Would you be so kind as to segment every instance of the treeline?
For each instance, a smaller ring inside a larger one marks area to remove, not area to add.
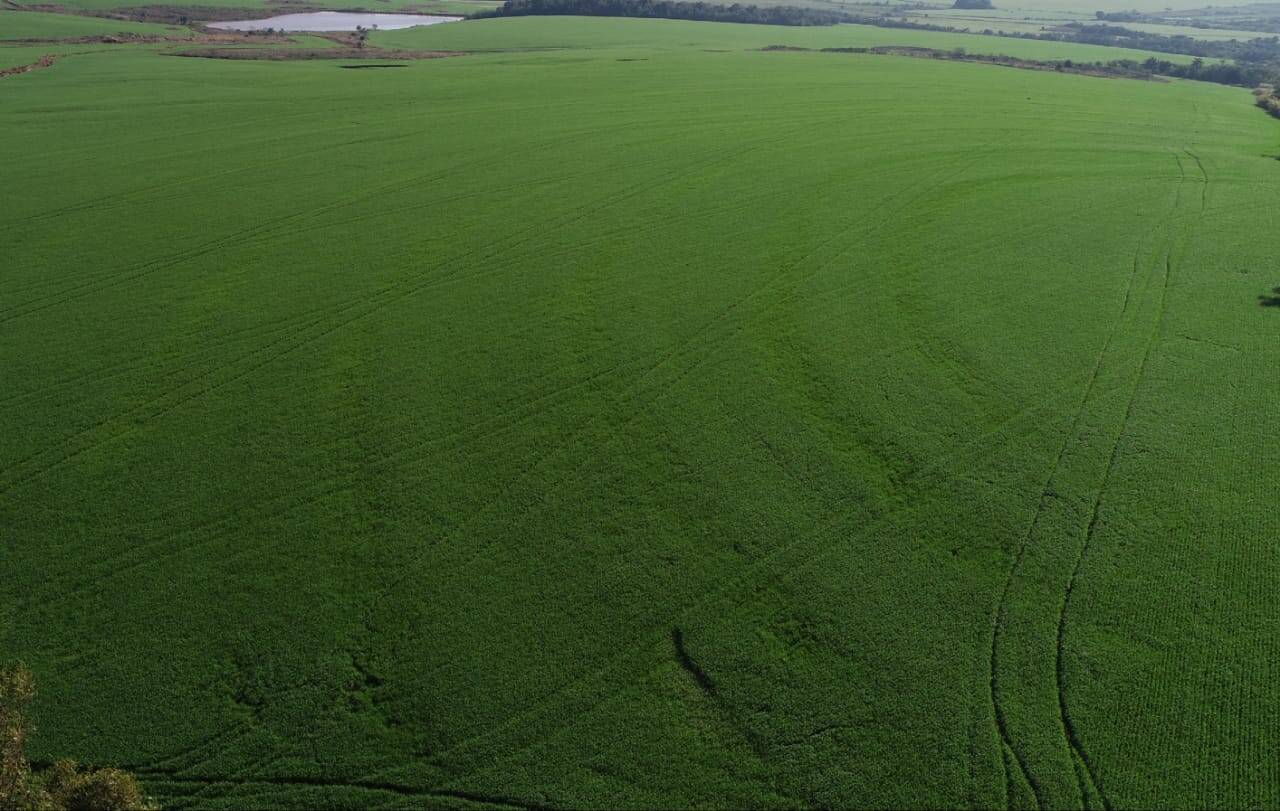
[[[1098,21],[1128,23],[1141,23],[1183,26],[1203,30],[1240,30],[1273,33],[1280,29],[1280,18],[1273,14],[1267,12],[1267,4],[1254,4],[1262,16],[1254,17],[1232,16],[1228,17],[1206,16],[1191,18],[1181,16],[1171,19],[1158,13],[1148,14],[1136,11],[1107,12],[1101,11],[1096,12],[1095,17]]]
[[[794,26],[824,26],[857,21],[850,15],[834,11],[786,6],[764,7],[737,4],[723,5],[707,2],[684,2],[680,0],[506,0],[503,5],[493,10],[472,14],[472,18],[556,15],[650,18]]]
[[[1188,55],[1204,58],[1231,59],[1259,63],[1280,59],[1280,37],[1261,37],[1248,40],[1204,40],[1182,35],[1164,35],[1104,24],[1071,23],[1062,27],[1066,30],[1055,32],[1044,32],[1036,36],[1042,39],[1061,39],[1082,43]]]
[[[1280,80],[1280,38],[1274,36],[1247,40],[1204,41],[1180,35],[1170,36],[1155,34],[1109,25],[1070,24],[1070,41],[1114,47],[1123,47],[1142,50],[1191,55],[1197,57],[1189,63],[1173,62],[1152,57],[1140,63],[1141,69],[1160,75],[1244,87],[1253,87]],[[1220,61],[1209,62],[1205,59],[1215,59]]]
[[[1209,65],[1198,59],[1189,64],[1174,63],[1153,58],[1142,61],[1123,59],[1090,62],[1075,60],[1033,60],[997,54],[971,54],[960,48],[946,50],[909,46],[873,46],[869,47],[831,47],[819,49],[825,53],[865,53],[920,57],[995,64],[1025,69],[1045,70],[1117,78],[1149,80],[1165,77],[1182,78],[1246,87],[1262,87],[1254,92],[1259,106],[1280,118],[1280,99],[1274,95],[1267,68],[1220,64]],[[783,45],[771,45],[761,49],[767,51],[809,51],[814,49]]]
[[[1100,21],[1117,22],[1144,22],[1148,21],[1146,16],[1136,11],[1129,11],[1113,12],[1097,11],[1095,14],[1095,18]]]
[[[1203,81],[1227,85],[1246,87],[1254,87],[1269,82],[1278,72],[1276,66],[1269,64],[1234,64],[1223,62],[1209,64],[1198,58],[1189,63],[1175,63],[1151,57],[1140,63],[1135,63],[1148,72],[1165,76]]]
[[[1062,72],[1104,77],[1155,80],[1156,76],[1142,68],[1140,64],[1131,60],[1115,60],[1111,62],[1082,62],[1070,60],[1036,60],[997,54],[969,53],[962,48],[946,50],[915,46],[872,46],[868,47],[828,47],[817,50],[822,53],[876,54],[992,64],[1021,69]],[[813,51],[814,49],[785,45],[770,45],[761,49],[765,51]]]
[[[1108,70],[1123,74],[1138,72],[1244,87],[1253,87],[1266,83],[1280,84],[1280,37],[1267,37],[1248,40],[1204,41],[1181,35],[1170,36],[1139,31],[1113,25],[1071,23],[1056,31],[1003,33],[998,35],[1013,38],[1066,42],[1195,56],[1190,63],[1174,62],[1153,57],[1141,62],[1125,59],[1094,63]],[[991,29],[983,34],[996,35]],[[896,23],[889,23],[889,27],[898,27]],[[1220,60],[1211,63],[1207,59]]]

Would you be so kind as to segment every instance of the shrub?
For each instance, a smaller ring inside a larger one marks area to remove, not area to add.
[[[108,768],[79,772],[73,761],[60,761],[50,770],[51,774],[45,777],[45,789],[55,806],[70,811],[148,811],[157,807],[144,796],[140,785],[134,776],[120,769]]]
[[[32,729],[26,710],[35,696],[34,679],[29,669],[20,664],[0,669],[0,811],[154,811],[158,808],[143,792],[136,778],[123,770],[111,768],[80,770],[72,760],[59,760],[41,773],[34,773],[25,753],[26,740]]]
[[[0,809],[34,809],[46,807],[48,799],[32,775],[25,753],[25,742],[31,728],[25,711],[35,694],[32,672],[20,664],[13,667],[0,669]]]

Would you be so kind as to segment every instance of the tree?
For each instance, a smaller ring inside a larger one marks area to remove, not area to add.
[[[32,673],[24,666],[20,664],[15,667],[0,669],[0,809],[17,809],[38,808],[43,805],[43,793],[35,783],[25,753],[25,745],[30,726],[26,713],[27,707],[35,695]]]
[[[19,665],[0,668],[0,811],[154,811],[158,808],[143,792],[136,778],[123,770],[111,768],[81,770],[71,760],[60,760],[41,773],[34,773],[25,753],[26,740],[32,729],[27,708],[35,697],[34,678],[29,668]]]
[[[364,49],[368,38],[371,33],[377,30],[377,24],[367,27],[357,25],[355,32],[355,43],[357,48]]]

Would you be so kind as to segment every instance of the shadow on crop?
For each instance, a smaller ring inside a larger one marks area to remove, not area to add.
[[[716,685],[710,677],[690,655],[685,647],[683,632],[679,627],[673,627],[671,635],[677,660],[682,668],[691,675],[699,688],[709,696],[714,697],[716,693]]]
[[[1274,287],[1271,295],[1261,295],[1258,297],[1260,306],[1267,307],[1280,307],[1280,287]]]

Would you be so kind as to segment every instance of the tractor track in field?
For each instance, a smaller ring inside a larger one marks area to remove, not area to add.
[[[0,400],[0,408],[23,406],[52,397],[67,386],[109,380],[131,370],[148,365],[148,361],[140,357],[128,361],[89,371],[75,377],[57,381],[42,388],[25,392]],[[299,314],[285,321],[214,336],[215,344],[203,339],[195,357],[216,353],[222,346],[259,332],[269,335],[290,327],[292,323],[309,317],[323,314],[325,308],[316,308]],[[530,184],[515,184],[497,189],[488,189],[402,206],[395,210],[414,210],[439,204],[525,186]],[[749,207],[754,201],[749,199],[709,212],[709,216]],[[656,230],[675,220],[688,221],[688,216],[672,215],[662,219],[661,223],[644,230]],[[541,182],[559,182],[602,173],[592,172],[553,178]],[[322,223],[300,229],[291,229],[290,234],[296,234],[328,227]],[[381,216],[380,212],[345,220],[346,224]],[[148,352],[145,358],[154,359],[154,352]],[[183,385],[199,377],[197,376],[177,385]],[[181,355],[184,360],[189,360],[193,355]],[[635,228],[629,228],[628,233],[635,233]]]
[[[154,561],[156,557],[153,551],[159,546],[173,547],[173,541],[180,537],[194,535],[200,540],[171,550],[173,554],[189,551],[199,546],[214,542],[247,520],[251,522],[278,516],[321,500],[349,486],[355,478],[351,475],[320,481],[303,493],[289,493],[269,501],[265,510],[255,510],[247,516],[243,511],[233,511],[220,517],[212,518],[150,542],[133,546],[122,555],[107,560],[108,566],[105,572],[100,569],[80,583],[71,586],[70,593],[78,594],[90,591],[103,575],[118,575]],[[557,404],[565,395],[634,364],[644,356],[637,355],[537,398],[531,404],[548,403],[546,407],[529,410],[529,401],[459,431],[454,431],[399,448],[395,454],[375,461],[380,466],[392,463],[427,447],[446,446],[455,440],[475,439],[474,431],[486,425],[504,430],[535,417]],[[167,412],[203,394],[241,378],[293,350],[286,348],[229,379],[192,394],[163,410]],[[527,466],[501,492],[506,493],[517,486],[545,460],[576,438],[576,433],[558,446],[548,450]],[[667,352],[641,374],[632,388],[637,388],[649,374],[676,355],[677,349]],[[85,448],[35,473],[39,475],[89,449]],[[663,175],[656,183],[683,171],[678,169]],[[133,562],[120,565],[120,557],[132,558]],[[383,595],[391,586],[387,586],[378,591]],[[515,421],[508,424],[506,419],[516,416]],[[574,210],[581,217],[581,206]],[[770,141],[787,139],[785,135]],[[157,411],[148,420],[162,413]],[[635,193],[629,186],[628,193]],[[86,431],[105,423],[99,423]]]
[[[1043,791],[1020,748],[1014,741],[1008,727],[1000,697],[1001,693],[998,681],[1000,632],[1003,627],[1009,594],[1014,582],[1014,576],[1020,567],[1046,507],[1046,501],[1053,496],[1052,483],[1060,468],[1072,438],[1077,430],[1099,375],[1103,362],[1128,307],[1139,268],[1139,259],[1135,255],[1120,312],[1100,350],[1071,423],[1043,485],[1036,512],[1019,545],[1015,559],[1007,574],[993,622],[991,641],[989,672],[990,698],[998,734],[1002,744],[1001,758],[1006,770],[1006,797],[1008,802],[1012,797],[1012,775],[1008,773],[1010,755],[1035,798],[1040,807],[1044,805]]]
[[[553,704],[571,690],[595,683],[616,669],[646,657],[652,648],[670,646],[670,622],[663,622],[618,642],[618,653],[608,658],[600,667],[583,673],[557,686],[541,698],[497,725],[432,753],[430,762],[440,765],[445,758],[481,747],[495,748],[494,738],[505,734],[501,741],[518,735],[522,722],[539,718],[558,710]],[[806,553],[809,543],[854,520],[858,509],[840,508],[816,523],[814,530],[775,547],[750,564],[739,576],[727,577],[708,588],[700,598],[672,612],[671,617],[683,617],[735,598],[743,585],[752,582],[755,575],[773,569],[795,572],[839,548],[839,541],[827,547]],[[921,489],[931,480],[943,476],[948,465],[977,451],[979,456],[991,452],[995,441],[1016,423],[1039,418],[1039,410],[1057,398],[1052,398],[1018,413],[989,433],[978,436],[952,454],[940,454],[914,472],[907,482]],[[873,510],[850,534],[860,536],[881,530],[912,509],[909,505],[901,505],[875,515]],[[593,708],[608,699],[606,695],[598,695],[589,704]],[[516,754],[537,743],[533,741],[523,745],[517,744]],[[572,717],[566,715],[564,723],[572,723]]]
[[[603,200],[590,201],[551,218],[551,222],[537,223],[519,230],[513,235],[517,240],[506,244],[501,240],[484,245],[451,260],[452,265],[473,259],[475,254],[489,252],[478,261],[490,259],[529,241],[545,231],[584,218],[600,208],[613,206],[695,170],[701,171],[718,162],[739,156],[733,151],[737,145],[714,151],[708,161],[679,166],[655,178],[650,178],[610,194]],[[281,357],[385,306],[404,297],[441,284],[453,283],[506,269],[509,265],[503,264],[484,272],[429,280],[419,284],[393,284],[362,299],[344,302],[329,309],[329,314],[343,314],[362,305],[370,305],[352,317],[291,345],[231,377],[182,399],[176,404],[160,410],[146,419],[154,418],[195,398],[236,380]],[[236,359],[220,365],[181,384],[180,388],[237,365],[291,337],[287,335],[263,347],[259,347]],[[66,441],[93,430],[108,422],[126,417],[138,410],[167,397],[171,392],[166,392],[127,412],[110,417],[70,437]],[[325,319],[322,315],[303,324],[293,332],[300,334],[314,327],[323,327]],[[0,476],[39,455],[38,451],[0,470]],[[210,243],[195,249],[202,254],[217,248]],[[789,133],[763,142],[783,141],[789,137]],[[277,223],[300,215],[289,215],[272,222]],[[390,301],[381,301],[389,295],[395,296]],[[172,258],[160,261],[171,265]],[[262,227],[247,230],[257,233]],[[228,238],[217,242],[225,243]]]
[[[355,480],[352,475],[319,481],[305,491],[286,494],[266,501],[264,509],[240,510],[175,531],[151,542],[131,547],[122,557],[132,558],[133,562],[121,566],[118,556],[107,560],[108,567],[95,569],[84,581],[70,586],[70,593],[77,594],[90,590],[106,576],[115,576],[155,561],[154,548],[161,545],[173,548],[173,554],[184,553],[216,541],[235,527],[270,519],[319,501],[348,487]],[[429,438],[399,449],[395,455],[375,460],[375,464],[380,467],[395,463],[425,448],[447,448],[482,435],[475,432],[488,426],[504,431],[545,412],[545,408],[530,408],[541,403],[549,403],[551,408],[571,392],[609,377],[616,371],[635,364],[641,357],[636,356],[530,401],[519,403],[516,407],[490,416],[486,419],[463,430]],[[495,503],[518,486],[547,459],[560,450],[558,446],[547,451],[521,470],[514,480],[504,487]],[[636,388],[653,370],[676,357],[681,348],[677,345],[652,364],[630,388]],[[671,385],[685,379],[695,367],[697,363],[681,372]],[[181,537],[192,537],[194,542],[175,547],[174,542]],[[383,594],[395,586],[391,582],[378,591]],[[581,465],[566,476],[566,480],[580,471]],[[476,516],[476,521],[487,515],[486,511]],[[572,441],[576,434],[561,445]],[[478,549],[475,558],[482,554]]]
[[[1167,231],[1162,251],[1147,275],[1147,289],[1158,279],[1148,330],[1117,420],[1120,424],[1111,441],[1099,482],[1089,502],[1088,514],[1059,605],[1054,637],[1054,689],[1057,698],[1059,726],[1079,792],[1080,806],[1089,808],[1091,795],[1097,797],[1105,811],[1113,808],[1095,760],[1089,754],[1068,708],[1066,653],[1067,616],[1083,564],[1099,527],[1105,492],[1110,485],[1150,361],[1164,322],[1170,285],[1180,250],[1184,248],[1194,224],[1184,226],[1184,186],[1196,180],[1188,176],[1182,158],[1174,151],[1173,157],[1179,172],[1173,204],[1162,224]],[[1013,786],[1009,755],[1032,791],[1037,805],[1043,808],[1061,803],[1061,798],[1048,797],[1036,769],[1052,763],[1036,764],[1020,744],[1008,723],[1001,683],[1001,641],[1006,631],[1011,594],[1028,552],[1044,541],[1039,531],[1052,503],[1062,498],[1055,483],[1068,457],[1080,440],[1075,439],[1093,398],[1106,360],[1121,331],[1132,332],[1143,321],[1125,326],[1125,318],[1136,292],[1141,263],[1142,246],[1137,249],[1119,312],[1101,348],[1075,414],[1043,486],[1037,508],[1012,563],[994,615],[990,659],[990,699],[1006,772],[1006,801],[1012,808]],[[1181,151],[1197,165],[1201,187],[1196,222],[1202,220],[1207,212],[1209,177],[1200,158],[1188,148]]]
[[[620,665],[643,650],[643,640],[637,639],[631,644],[623,645],[620,654],[598,671],[584,675],[554,691],[552,695],[547,697],[547,703],[543,706],[544,711],[555,695],[576,684],[583,683],[595,676],[600,676],[610,671],[612,667]],[[211,739],[196,744],[184,751],[167,755],[154,761],[150,764],[136,767],[139,771],[156,770],[154,768],[200,751],[208,746],[217,744],[217,740]],[[444,751],[433,753],[433,757],[440,757],[461,746],[478,743],[498,730],[490,730],[489,733],[483,733],[475,738],[458,742]],[[991,438],[1008,429],[1006,425],[1000,427],[990,436],[977,437],[971,446],[980,450],[989,450]],[[917,471],[917,478],[926,479],[931,471],[938,472],[951,457],[937,459],[930,465]],[[873,522],[872,526],[862,528],[873,530],[891,520],[904,510],[900,508]],[[796,543],[768,555],[752,571],[761,571],[776,554],[780,554],[787,549],[795,548]],[[826,529],[831,529],[839,523],[841,515],[832,517],[813,534],[815,538]],[[1036,408],[1030,408],[1011,419],[1010,423],[1018,419],[1029,419],[1037,414]],[[721,589],[726,596],[731,595],[734,590],[733,584],[729,584],[726,588]],[[513,725],[517,719],[513,718],[508,722],[499,726]],[[534,714],[540,714],[543,710],[533,709]],[[664,631],[669,632],[669,626],[664,626]],[[321,498],[323,494],[313,497]]]
[[[627,402],[632,408],[632,416],[609,431],[607,442],[611,443],[646,412],[639,402],[646,397],[642,392],[645,381],[668,364],[683,365],[673,378],[651,393],[650,406],[670,393],[731,339],[738,331],[718,328],[730,320],[745,304],[765,294],[781,289],[793,289],[863,242],[867,236],[887,224],[897,210],[903,210],[929,194],[932,187],[925,181],[923,190],[912,195],[913,187],[902,188],[890,196],[893,206],[871,225],[859,219],[828,237],[789,264],[779,273],[737,299],[687,337],[663,353],[628,386]],[[522,470],[516,481],[503,490],[507,494],[545,461],[573,442],[579,435],[597,428],[598,418],[551,450],[545,453]],[[828,246],[846,241],[855,229],[858,233],[849,243],[818,264],[817,268],[802,276],[784,281],[779,278],[802,266]],[[963,156],[957,161],[961,166],[933,185],[943,184],[966,171],[991,150],[979,154]],[[401,576],[378,590],[378,595],[384,595],[413,574],[418,558],[404,565]],[[586,458],[548,489],[554,489],[578,475],[592,457]],[[464,569],[483,556],[484,550],[478,548],[464,564]],[[765,304],[765,311],[777,306],[776,300]],[[474,517],[477,521],[491,511],[486,510]],[[495,510],[500,499],[490,504]],[[365,622],[367,628],[369,618],[366,613]]]
[[[891,219],[894,209],[907,207],[931,193],[931,188],[927,187],[915,194],[911,194],[912,188],[902,189],[891,197],[896,201],[900,198],[906,198],[879,220],[869,226],[864,223],[853,243],[846,248],[837,251],[835,255],[822,262],[820,268],[802,278],[808,278],[864,240],[868,233],[874,233],[878,225],[882,225]],[[702,328],[696,334],[686,341],[684,347],[677,347],[666,356],[668,360],[674,360],[677,354],[683,353],[701,334],[705,333],[747,301],[761,294],[777,288],[777,279],[766,282],[759,288],[747,294],[740,300],[732,304],[723,312]],[[728,333],[722,335],[695,359],[694,363],[683,370],[659,396],[665,396],[672,386],[676,385],[698,367],[718,347],[723,345],[734,333]],[[991,150],[987,151],[977,156],[968,156],[968,160],[963,156],[956,162],[961,165],[935,184],[949,182],[964,172]],[[799,259],[792,263],[792,267],[798,266],[813,256],[826,245],[847,236],[852,228],[841,231],[825,240],[822,244],[812,249]],[[654,367],[645,373],[633,388],[655,369],[663,365],[666,360],[660,360]],[[797,280],[793,279],[790,288],[798,285],[803,279]],[[472,560],[481,557],[482,550],[477,550]],[[1029,412],[1023,412],[1010,420],[1015,420]],[[920,471],[921,475],[934,467],[927,467]],[[564,478],[571,478],[580,468]],[[441,756],[447,752],[437,752],[435,756]],[[639,413],[626,424],[639,417]],[[996,144],[992,149],[999,148]]]
[[[154,350],[124,362],[89,370],[71,378],[61,379],[38,389],[26,391],[0,400],[0,409],[22,407],[56,397],[68,387],[108,381],[153,364],[157,354]],[[290,328],[297,322],[321,315],[325,308],[315,308],[283,321],[250,327],[243,330],[224,333],[202,340],[198,349],[192,353],[185,353],[181,350],[171,350],[169,356],[175,360],[180,358],[188,367],[193,359],[217,355],[226,345],[246,340],[257,334],[272,335]],[[704,217],[717,216],[749,208],[759,201],[749,198],[744,201],[695,215],[673,215],[660,219],[660,223],[639,230],[639,233],[657,231],[674,221],[689,222]],[[637,233],[637,229],[629,228],[607,233]],[[198,375],[175,384],[181,386],[200,378]],[[591,244],[604,239],[607,234],[593,237]],[[306,231],[325,227],[318,224],[302,230]]]
[[[274,787],[327,788],[350,789],[386,793],[423,800],[458,800],[515,811],[555,811],[554,806],[508,797],[454,789],[423,789],[386,781],[346,780],[299,776],[226,777],[187,775],[172,771],[143,769],[135,772],[142,781],[206,787],[259,787],[267,791]]]
[[[132,279],[235,244],[240,244],[287,227],[296,219],[349,205],[351,201],[343,200],[305,212],[296,212],[159,260],[139,266],[139,271],[127,278]],[[321,329],[325,319],[321,315],[297,328],[293,333],[302,334],[316,327],[319,332],[292,344],[239,372],[178,399],[176,403],[161,408],[142,419],[146,422],[244,377],[307,344],[380,308],[390,302],[375,302],[367,311],[361,312],[329,329]],[[560,225],[585,217],[600,206],[614,205],[685,174],[691,167],[680,166],[656,178],[647,179],[608,196],[605,202],[591,201],[552,218]],[[162,394],[121,414],[106,418],[65,439],[64,444],[100,429],[108,423],[129,417],[138,411],[154,404],[176,391],[251,359],[271,347],[287,341],[292,335],[287,334],[264,347],[259,347],[242,356],[180,383],[175,390]],[[101,444],[96,442],[87,447],[76,450],[10,485],[15,486],[23,484]],[[397,285],[393,284],[361,300],[345,302],[330,309],[330,314],[341,314],[364,303],[372,302],[382,294],[392,292]],[[436,285],[469,279],[481,274],[470,274],[460,277],[455,274],[451,277],[436,279],[412,287],[401,295],[395,296],[395,300]],[[537,224],[518,231],[515,236],[523,234],[524,238],[502,246],[499,253],[525,243],[551,224]],[[39,306],[14,314],[11,307],[0,323],[67,301],[68,297],[62,297]],[[706,165],[694,168],[704,169],[720,160],[738,157],[739,153],[734,153],[734,146],[713,152]],[[101,282],[91,281],[78,286],[73,290],[62,290],[61,294],[84,295],[101,289]],[[0,470],[0,482],[5,474],[41,455],[48,449],[27,456]],[[453,259],[452,263],[460,263],[494,245],[487,245]],[[756,148],[762,144],[788,140],[789,132],[780,136],[760,142],[749,148]],[[388,186],[407,188],[413,182],[400,179]],[[122,280],[116,278],[106,281],[112,286]],[[500,266],[487,272],[496,272],[506,266]]]
[[[0,231],[10,230],[43,220],[97,208],[101,204],[153,191],[189,185],[199,186],[214,178],[238,174],[250,174],[269,166],[296,162],[301,155],[316,156],[337,150],[347,150],[359,144],[392,142],[421,136],[421,131],[411,130],[390,136],[371,136],[322,146],[303,152],[294,152],[283,158],[255,163],[249,166],[222,170],[117,192],[39,212],[0,224]],[[442,182],[467,174],[473,168],[500,160],[511,160],[532,156],[551,149],[562,149],[567,146],[619,128],[616,124],[547,137],[515,151],[500,147],[466,160],[450,163],[447,168],[405,175],[401,175],[335,204],[346,205],[368,199],[377,199],[426,184]],[[171,133],[162,139],[146,138],[127,144],[138,149],[155,140],[169,142],[207,135],[229,129],[242,129],[261,122],[252,122]],[[332,116],[328,114],[300,113],[270,118],[273,123],[312,118],[327,122]],[[254,149],[261,150],[276,144],[290,144],[299,136],[294,133],[274,139],[253,141]],[[406,113],[389,123],[401,124],[420,120],[420,115]],[[325,126],[303,133],[307,135],[330,133],[333,128]],[[344,127],[343,131],[363,126],[355,122]],[[176,156],[154,155],[153,161]]]
[[[738,144],[732,144],[694,161],[681,164],[658,176],[635,183],[557,214],[545,222],[535,223],[518,230],[509,238],[487,243],[456,258],[426,280],[416,276],[391,284],[367,296],[345,302],[330,310],[328,318],[321,317],[305,324],[293,333],[211,369],[195,380],[226,372],[222,377],[194,391],[179,395],[172,389],[124,412],[104,418],[50,446],[30,454],[0,469],[0,492],[22,486],[86,452],[192,401],[244,378],[262,368],[388,306],[431,288],[501,272],[510,268],[510,262],[472,273],[449,272],[450,264],[456,266],[466,261],[485,263],[536,238],[548,229],[560,227],[589,216],[600,208],[614,206],[685,176],[740,157],[742,153]],[[28,465],[58,448],[98,433],[108,424],[128,420],[132,425],[73,449],[44,465]],[[784,142],[794,133],[788,132],[757,142],[753,149],[768,143]],[[194,249],[202,255],[217,249],[212,242]],[[29,466],[34,468],[5,482],[14,471]],[[282,342],[288,345],[262,358],[258,357]],[[289,215],[272,222],[291,219],[297,215]],[[245,229],[255,232],[263,229]]]
[[[666,359],[674,359],[679,354],[684,353],[684,349],[687,349],[691,343],[696,341],[699,337],[699,335],[704,334],[708,330],[699,330],[699,333],[693,336],[683,344],[679,345],[671,350],[665,355]],[[660,358],[656,365],[643,375],[641,375],[641,380],[645,376],[649,374],[654,370],[652,369],[663,365],[664,361]],[[938,465],[926,468],[922,468],[922,471],[918,471],[919,475],[923,477],[927,472],[928,474],[929,469],[937,469]],[[539,467],[540,461],[534,461],[536,462],[526,469],[525,473],[529,472],[533,468]],[[466,742],[459,742],[453,747],[449,747],[449,751],[451,751],[458,746],[466,746]],[[678,375],[677,383],[679,379],[684,379],[685,375],[689,374],[689,370],[685,370],[679,377]],[[434,755],[436,757],[443,756],[448,751],[444,751],[440,752],[435,752]],[[707,327],[714,326],[719,319],[715,319],[717,320],[713,320],[712,324],[708,324]],[[413,565],[409,565],[406,567],[406,571],[411,571]],[[608,670],[608,665],[600,672],[602,674],[604,670]],[[1024,416],[1030,411],[1024,413],[1020,416]],[[761,291],[757,289],[755,293],[759,293]],[[558,692],[560,691],[553,691],[553,695]],[[754,294],[749,294],[748,297],[749,298]],[[717,342],[716,346],[717,345],[723,342]],[[765,287],[769,287],[769,285],[765,285]],[[722,338],[726,338],[726,336],[722,336]],[[479,736],[482,737],[487,737],[485,736]],[[572,476],[572,473],[569,475]],[[625,657],[625,655],[622,656]],[[731,309],[732,311],[732,306]],[[696,367],[696,362],[695,365]]]
[[[282,232],[305,233],[308,229],[298,229],[297,223],[361,203],[380,200],[386,196],[409,190],[419,185],[444,182],[485,161],[485,158],[476,158],[448,168],[395,179],[351,197],[347,197],[308,209],[273,218],[157,259],[147,261],[122,271],[107,271],[80,282],[0,309],[0,324],[142,278],[185,262],[225,248],[241,247]],[[23,219],[0,228],[13,227],[26,222],[66,213],[93,209],[97,203],[194,181],[183,180],[106,196]],[[569,138],[552,138],[514,154],[502,154],[504,159],[511,159],[517,155],[535,154],[540,147],[559,147],[586,138],[595,131],[589,130]],[[430,206],[503,190],[495,189],[469,192],[434,199],[424,204],[410,204],[401,208],[411,211],[423,206]],[[349,148],[350,142],[322,148],[315,154],[335,148]],[[602,173],[607,170],[567,176],[571,178]],[[679,174],[677,168],[663,177]],[[378,213],[370,216],[383,216],[381,208]],[[358,139],[355,143],[376,139]],[[311,228],[326,227],[322,223]]]
[[[1084,541],[1081,545],[1061,605],[1057,628],[1055,672],[1062,724],[1070,745],[1082,764],[1106,811],[1114,807],[1105,791],[1095,763],[1087,753],[1068,708],[1066,697],[1066,673],[1065,650],[1066,621],[1073,593],[1085,559],[1094,539],[1099,524],[1104,496],[1115,470],[1122,439],[1128,431],[1138,393],[1163,325],[1170,284],[1176,267],[1175,254],[1185,247],[1195,223],[1168,240],[1163,259],[1164,271],[1157,316],[1145,346],[1137,376],[1126,402],[1121,428],[1109,453],[1104,478],[1093,502]],[[1198,170],[1201,188],[1196,223],[1202,220],[1207,212],[1210,178],[1200,158],[1190,149],[1182,151],[1192,158]],[[1180,174],[1179,189],[1179,204],[1181,187],[1192,180],[1188,177],[1182,162],[1178,160]]]

